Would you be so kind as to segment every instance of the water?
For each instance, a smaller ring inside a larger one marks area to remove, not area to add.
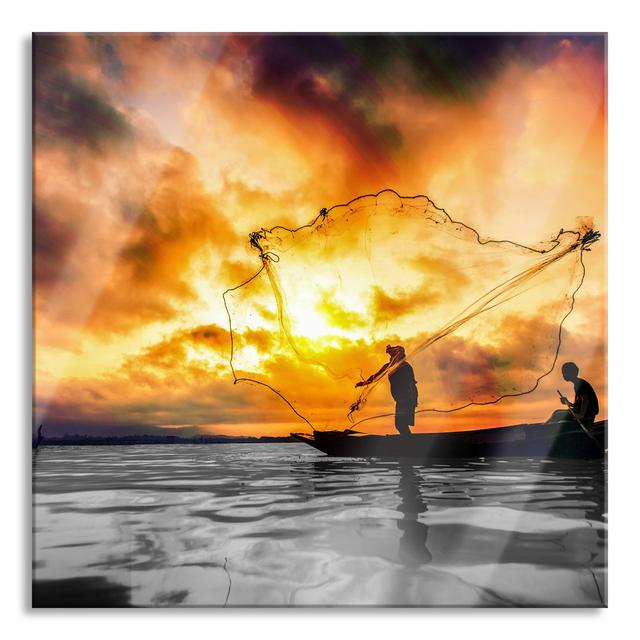
[[[34,605],[48,606],[295,606],[319,605],[472,606],[604,606],[606,602],[606,560],[605,465],[601,462],[570,462],[533,460],[459,461],[421,466],[391,461],[328,458],[304,444],[271,444],[45,447],[34,453]]]

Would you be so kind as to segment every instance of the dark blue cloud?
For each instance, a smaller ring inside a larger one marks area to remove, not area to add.
[[[342,40],[349,49],[358,55],[372,73],[381,81],[393,82],[394,74],[401,73],[403,80],[408,79],[417,88],[446,100],[471,100],[479,96],[494,79],[504,70],[505,66],[514,62],[530,68],[542,66],[558,55],[560,42],[566,39],[582,47],[591,47],[598,55],[603,56],[606,39],[605,34],[530,34],[486,33],[482,34],[383,34],[345,35]]]
[[[125,67],[119,55],[117,43],[117,38],[108,38],[104,36],[96,35],[88,35],[87,38],[91,44],[95,52],[96,58],[100,65],[102,73],[111,80],[123,80],[125,73]]]
[[[271,98],[291,110],[325,116],[362,150],[371,154],[398,147],[401,142],[399,131],[393,123],[384,121],[378,114],[376,105],[382,94],[381,88],[374,76],[360,58],[352,53],[339,36],[327,34],[316,34],[304,35],[285,35],[239,36],[235,38],[244,44],[252,65],[253,77],[253,91],[258,96]]]
[[[134,130],[124,114],[115,108],[103,89],[69,72],[66,65],[70,53],[63,36],[51,35],[35,35],[33,42],[33,106],[36,143],[43,143],[88,148],[99,154],[106,151],[115,144],[131,139],[134,135]]]

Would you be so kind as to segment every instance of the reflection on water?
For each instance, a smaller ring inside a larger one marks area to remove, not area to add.
[[[328,458],[302,444],[230,444],[91,447],[46,447],[34,454],[34,606],[290,606],[294,605],[519,606],[603,606],[606,602],[606,561],[605,464],[597,461],[573,462],[531,460],[459,461],[420,466],[404,462]]]
[[[400,499],[398,510],[403,514],[402,518],[397,520],[397,526],[403,533],[399,542],[399,560],[407,566],[415,566],[431,562],[432,557],[427,547],[428,526],[418,520],[418,515],[428,509],[422,497],[420,477],[412,465],[403,461],[399,463],[400,477],[398,495]]]

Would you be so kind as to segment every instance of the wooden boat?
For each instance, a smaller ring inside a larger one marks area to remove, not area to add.
[[[424,460],[484,457],[532,457],[578,459],[596,459],[604,457],[606,450],[607,419],[595,423],[589,430],[589,435],[575,422],[524,424],[478,430],[436,433],[421,433],[408,436],[392,435],[372,435],[360,434],[351,430],[339,431],[315,431],[311,434],[291,433],[294,438],[312,446],[330,456],[347,457],[407,458]]]

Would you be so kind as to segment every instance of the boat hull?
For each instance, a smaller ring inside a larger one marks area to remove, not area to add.
[[[604,457],[606,449],[607,420],[596,422],[590,429],[591,438],[577,424],[570,422],[527,424],[471,431],[423,434],[413,434],[409,436],[391,435],[359,435],[352,432],[328,431],[314,431],[313,435],[291,434],[295,438],[312,446],[330,456],[345,457],[406,458],[422,460],[486,457],[534,457],[576,459],[596,459]]]

